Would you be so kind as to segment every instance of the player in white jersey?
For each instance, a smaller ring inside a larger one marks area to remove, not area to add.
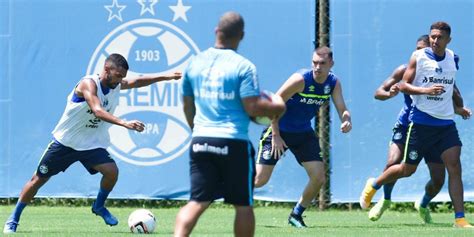
[[[236,12],[227,12],[220,19],[215,31],[216,35],[214,47],[205,50],[192,59],[183,74],[182,92],[183,96],[183,107],[189,126],[193,129],[190,156],[191,195],[190,200],[177,214],[174,236],[183,237],[190,235],[199,218],[215,199],[223,197],[225,202],[233,205],[235,209],[234,236],[253,236],[255,229],[255,219],[253,211],[253,186],[255,174],[254,153],[252,146],[248,138],[248,127],[250,120],[249,116],[268,116],[272,118],[279,116],[285,111],[285,105],[282,99],[276,96],[271,100],[261,99],[255,65],[236,52],[244,33],[244,19]]]
[[[441,154],[441,158],[448,171],[449,193],[455,210],[455,227],[466,228],[473,228],[464,217],[462,173],[460,160],[461,142],[454,121],[453,97],[455,88],[455,74],[458,69],[456,55],[446,47],[450,40],[451,27],[445,22],[436,22],[431,25],[430,32],[430,43],[431,47],[415,51],[412,56],[403,77],[403,81],[400,85],[400,91],[413,96],[413,108],[410,114],[411,123],[408,130],[403,160],[402,164],[391,167],[375,180],[369,179],[361,195],[361,206],[369,206],[372,198],[376,191],[374,184],[378,186],[393,182],[399,178],[409,176],[415,172],[418,164],[427,153],[435,151]],[[462,99],[456,103],[461,107],[458,112],[465,120],[471,116],[471,111],[463,106]],[[403,172],[398,172],[401,166]]]
[[[141,121],[135,120],[127,121],[113,115],[114,110],[118,103],[119,90],[146,86],[160,81],[180,79],[182,74],[178,72],[169,75],[159,76],[146,76],[125,80],[129,66],[125,58],[118,54],[111,54],[105,61],[104,67],[100,75],[93,75],[82,78],[74,88],[68,97],[65,110],[59,122],[53,132],[53,140],[48,146],[42,157],[32,178],[26,183],[21,192],[17,203],[11,215],[6,221],[3,232],[8,233],[16,232],[22,211],[33,198],[41,187],[53,176],[64,171],[72,164],[78,161],[92,174],[101,173],[102,177],[98,195],[92,206],[92,213],[101,216],[107,225],[113,226],[118,224],[118,220],[104,207],[105,201],[112,190],[118,178],[118,168],[106,149],[110,143],[108,129],[112,123],[141,133],[144,129],[144,125]]]

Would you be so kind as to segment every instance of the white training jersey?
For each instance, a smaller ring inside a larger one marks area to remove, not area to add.
[[[450,120],[454,120],[454,111],[452,98],[456,71],[457,73],[457,68],[453,51],[446,49],[446,53],[444,59],[437,61],[434,56],[430,48],[426,48],[415,51],[413,54],[416,58],[416,76],[413,82],[413,86],[423,87],[427,88],[433,86],[431,85],[439,84],[443,85],[445,92],[439,95],[412,95],[413,101],[413,105],[419,110],[437,119]]]
[[[100,148],[107,148],[110,144],[110,140],[108,128],[112,125],[97,118],[96,118],[86,101],[82,98],[78,100],[74,88],[67,98],[67,104],[64,113],[52,133],[55,139],[63,145],[79,151]],[[113,113],[118,103],[118,98],[120,90],[120,84],[114,89],[110,89],[105,95],[100,84],[100,80],[98,75],[91,75],[83,78],[82,80],[92,80],[95,82],[97,89],[97,95],[103,108],[109,113]]]

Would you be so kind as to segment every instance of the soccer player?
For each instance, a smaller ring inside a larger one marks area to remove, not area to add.
[[[382,175],[375,179],[369,179],[361,195],[360,203],[363,208],[368,207],[375,192],[383,185],[391,183],[400,178],[409,176],[415,172],[418,165],[424,155],[434,152],[441,154],[441,158],[448,171],[449,192],[454,207],[455,215],[454,227],[473,228],[464,217],[462,173],[460,155],[462,145],[453,119],[455,112],[453,105],[453,95],[455,95],[455,75],[458,69],[457,57],[452,50],[446,48],[450,40],[451,27],[445,22],[436,22],[431,25],[429,35],[431,48],[417,50],[412,55],[400,85],[400,91],[411,95],[413,100],[413,108],[410,114],[410,123],[407,134],[407,140],[402,163],[388,168]],[[456,112],[466,119],[471,116],[471,111],[463,105],[462,100],[457,102],[459,107]]]
[[[305,170],[308,175],[309,180],[299,200],[288,217],[289,224],[298,228],[307,227],[303,220],[302,214],[319,192],[320,187],[325,181],[325,170],[320,153],[319,142],[311,125],[311,121],[322,104],[327,103],[332,98],[341,122],[340,131],[347,134],[352,128],[350,114],[344,102],[341,85],[337,76],[330,71],[334,64],[332,50],[327,47],[319,47],[312,54],[312,69],[301,70],[291,75],[276,93],[286,102],[287,112],[280,118],[274,119],[269,127],[262,132],[257,159],[257,173],[255,187],[261,187],[267,183],[277,162],[288,148],[295,156],[298,162]]]
[[[253,187],[255,172],[254,151],[248,137],[249,116],[267,116],[271,118],[279,116],[285,111],[285,105],[281,98],[275,95],[271,101],[261,98],[255,66],[248,60],[240,55],[236,51],[244,35],[244,21],[240,14],[233,12],[227,12],[220,19],[215,31],[215,45],[199,54],[192,60],[183,74],[183,81],[182,88],[184,111],[188,124],[193,129],[190,150],[190,163],[191,195],[190,200],[177,214],[174,236],[189,236],[201,215],[209,206],[211,202],[217,198],[223,197],[225,202],[233,205],[236,211],[234,226],[234,236],[253,236],[255,228],[255,219],[253,211]]]
[[[145,76],[134,79],[125,80],[129,67],[125,58],[118,54],[111,54],[105,61],[104,67],[100,75],[92,75],[86,76],[79,81],[67,98],[67,103],[64,113],[52,133],[53,139],[42,156],[36,170],[31,179],[26,183],[21,192],[17,203],[11,215],[6,222],[4,228],[3,233],[12,233],[16,232],[22,211],[34,197],[39,189],[53,176],[64,171],[72,164],[78,161],[92,174],[101,173],[102,177],[97,197],[92,206],[92,213],[101,216],[107,225],[113,226],[118,224],[118,220],[108,211],[104,204],[109,194],[112,190],[118,178],[118,168],[114,161],[106,150],[110,143],[110,138],[108,132],[110,125],[115,124],[134,131],[142,132],[145,126],[141,121],[135,120],[127,121],[113,115],[114,110],[118,103],[120,90],[146,86],[156,82],[181,78],[181,73],[177,72],[169,75],[152,77]]]
[[[427,206],[432,199],[438,194],[444,184],[445,176],[445,167],[439,153],[435,153],[431,152],[430,154],[425,154],[425,160],[430,172],[431,179],[427,183],[425,187],[425,193],[421,199],[415,203],[415,207],[418,211],[420,216],[425,223],[432,223],[432,219],[429,210]],[[396,123],[393,129],[393,133],[386,166],[384,170],[388,169],[392,165],[401,163],[406,140],[406,135],[409,123],[408,117],[412,107],[412,98],[407,94],[403,94],[404,98],[404,106],[400,112]],[[375,98],[381,100],[386,100],[392,98],[398,94],[399,90],[399,82],[401,81],[406,69],[406,65],[404,64],[395,69],[389,78],[382,83],[375,93]],[[382,215],[384,211],[390,207],[391,201],[391,194],[396,181],[383,185],[384,197],[380,199],[377,203],[369,212],[369,219],[376,222]],[[429,35],[422,35],[417,41],[416,49],[418,50],[429,46]],[[459,97],[462,102],[459,92],[452,95],[455,102],[460,101],[456,98]],[[456,106],[454,108],[463,108]]]

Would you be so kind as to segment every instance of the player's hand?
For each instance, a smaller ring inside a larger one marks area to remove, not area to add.
[[[398,84],[399,83],[395,84],[390,87],[389,94],[390,97],[394,97],[395,96],[399,93],[400,89]]]
[[[444,87],[444,86],[439,84],[435,84],[435,85],[430,86],[432,87],[427,88],[427,93],[425,94],[432,95],[440,95],[445,92]]]
[[[287,146],[283,139],[279,135],[275,136],[272,133],[272,143],[271,156],[278,160],[278,158],[279,160],[286,150],[284,149],[288,147]]]
[[[124,126],[129,129],[134,130],[140,132],[142,132],[144,130],[145,126],[141,121],[136,120],[132,120],[130,121],[126,121]]]
[[[352,125],[350,121],[344,121],[341,125],[341,132],[343,133],[347,133],[352,129]]]
[[[468,108],[464,107],[455,107],[455,113],[459,115],[465,120],[470,119],[471,115],[472,115],[472,111]]]
[[[181,78],[182,77],[182,73],[178,71],[177,71],[173,73],[165,76],[166,78],[166,80],[177,80]]]

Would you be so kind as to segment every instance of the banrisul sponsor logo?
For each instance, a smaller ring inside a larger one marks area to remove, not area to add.
[[[147,1],[129,1],[123,5],[120,0],[110,0],[110,4],[104,6],[104,22],[109,28],[104,34],[103,38],[96,48],[89,62],[87,74],[97,74],[101,72],[106,57],[113,53],[118,53],[127,58],[130,68],[127,78],[143,75],[151,75],[169,73],[176,71],[183,71],[190,59],[200,51],[190,37],[180,28],[176,24],[185,25],[188,21],[186,14],[192,6],[184,6],[182,0],[176,0],[172,5],[155,0]],[[111,140],[111,146],[108,151],[115,157],[132,164],[143,166],[150,166],[163,164],[183,155],[189,146],[191,138],[191,132],[186,122],[182,109],[182,103],[179,88],[180,81],[170,81],[168,82],[161,82],[142,88],[121,91],[118,105],[114,114],[125,120],[139,119],[145,123],[145,130],[141,133],[118,126],[110,126],[109,133]],[[164,15],[173,15],[172,19],[157,19]],[[168,11],[172,14],[157,14],[158,10],[165,13]]]

